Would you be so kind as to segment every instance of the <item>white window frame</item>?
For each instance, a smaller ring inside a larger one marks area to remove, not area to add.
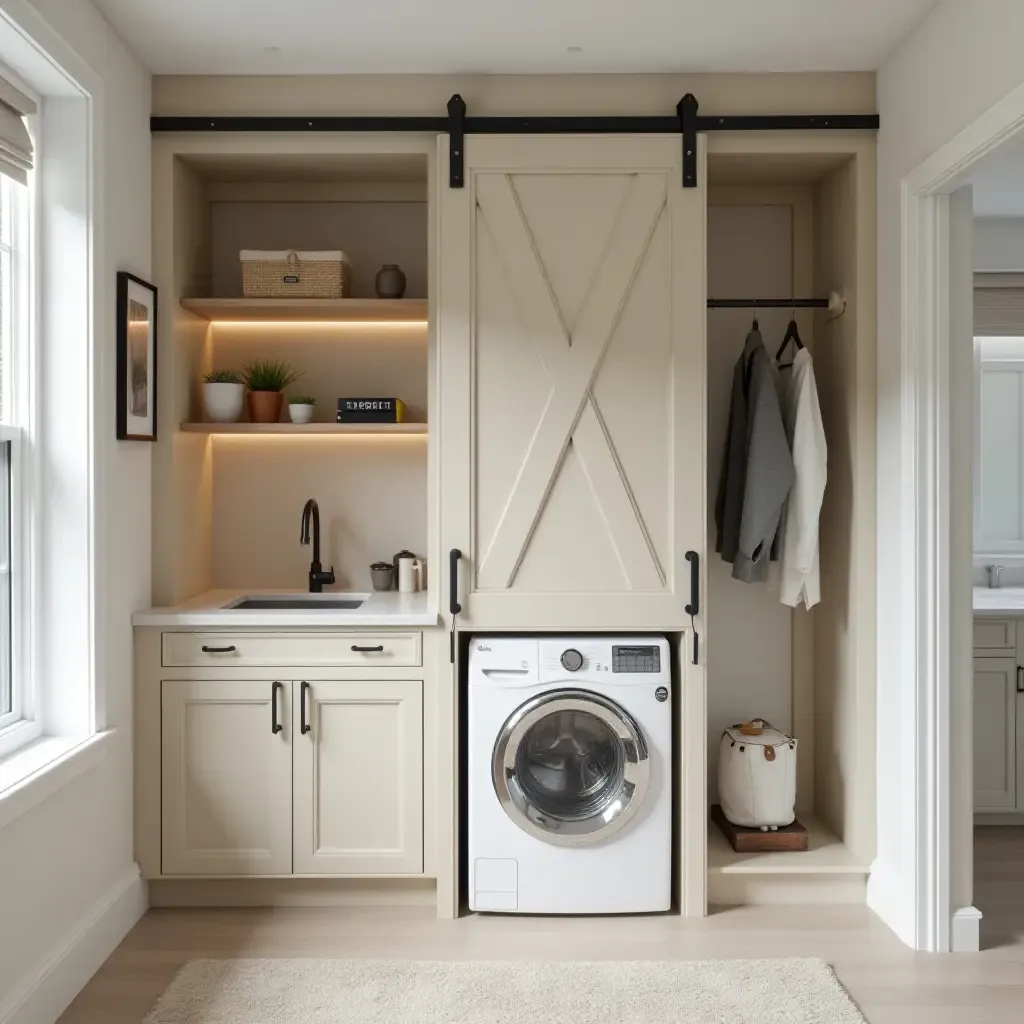
[[[4,296],[3,313],[10,338],[17,339],[10,346],[3,369],[3,407],[8,424],[0,424],[0,442],[11,442],[10,490],[11,658],[11,711],[0,716],[0,758],[39,738],[43,732],[37,688],[38,682],[33,642],[35,611],[35,486],[36,474],[32,456],[36,434],[38,338],[35,328],[37,297],[35,263],[38,198],[34,175],[30,175],[28,188],[4,181],[4,216],[11,218],[10,246],[0,241],[0,249],[11,252],[10,295]],[[34,119],[29,119],[30,132],[38,136]]]

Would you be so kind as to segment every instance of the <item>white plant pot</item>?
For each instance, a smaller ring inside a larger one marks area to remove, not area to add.
[[[203,387],[204,409],[207,421],[214,422],[237,422],[241,415],[244,403],[245,387],[240,383],[204,383]]]
[[[311,404],[289,404],[289,415],[292,423],[299,424],[307,424],[312,422],[315,406]]]

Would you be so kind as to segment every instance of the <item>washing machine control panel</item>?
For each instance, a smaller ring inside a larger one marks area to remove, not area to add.
[[[612,649],[612,672],[633,674],[648,673],[660,673],[661,669],[660,647],[651,645],[634,646],[614,645]]]
[[[540,682],[573,680],[572,685],[581,686],[604,680],[627,684],[636,683],[657,683],[656,675],[667,680],[670,671],[669,650],[666,642],[653,637],[621,635],[604,638],[592,636],[543,637],[538,644]]]

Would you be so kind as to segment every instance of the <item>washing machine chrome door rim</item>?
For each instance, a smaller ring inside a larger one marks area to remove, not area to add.
[[[650,784],[650,754],[642,732],[633,717],[618,704],[600,694],[585,690],[565,688],[540,694],[520,705],[505,722],[496,739],[492,759],[492,780],[499,802],[512,821],[527,833],[547,843],[563,846],[586,846],[601,842],[621,831],[641,808]],[[617,785],[611,787],[585,815],[563,816],[538,806],[530,793],[531,786],[521,776],[521,753],[531,731],[545,720],[564,713],[592,716],[613,736],[617,745]]]

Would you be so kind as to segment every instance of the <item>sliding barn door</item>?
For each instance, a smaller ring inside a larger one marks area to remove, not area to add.
[[[441,493],[443,546],[463,551],[458,584],[466,628],[680,630],[691,585],[687,549],[704,549],[705,203],[703,188],[683,190],[679,138],[638,136],[473,136],[466,143],[465,188],[448,188],[447,139],[441,139],[438,334],[441,382]]]

